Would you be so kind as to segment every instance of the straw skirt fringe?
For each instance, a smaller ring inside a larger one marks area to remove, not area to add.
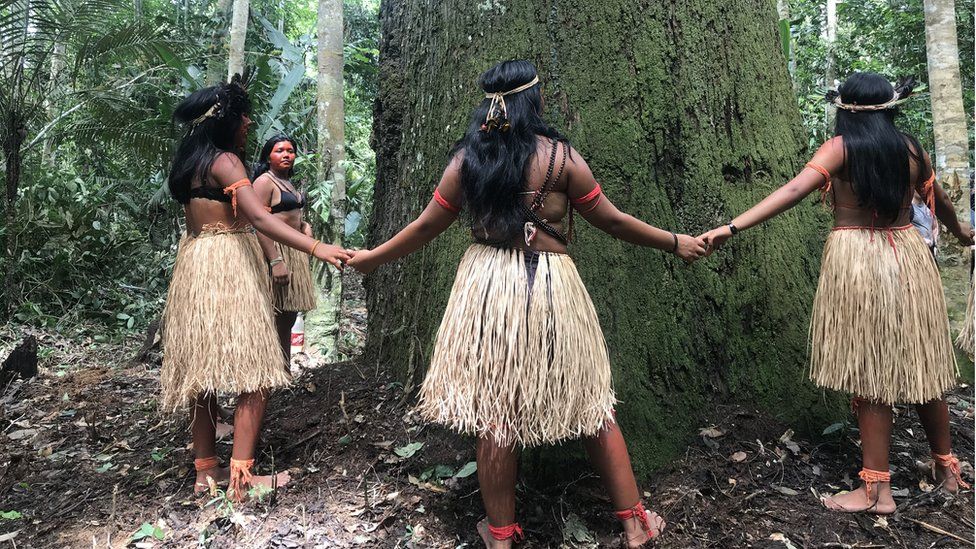
[[[176,412],[193,401],[200,394],[251,392],[286,385],[291,381],[284,366],[284,356],[276,337],[267,270],[254,232],[236,231],[206,231],[195,237],[185,237],[181,240],[163,314],[163,361],[161,373],[162,392],[160,409],[166,412]]]
[[[425,418],[464,433],[493,437],[498,444],[532,446],[595,434],[612,419],[615,399],[607,349],[595,309],[570,256],[562,254],[540,253],[533,285],[530,289],[524,251],[473,244],[460,262],[449,301],[437,335],[430,367],[420,392],[419,412]]]
[[[974,355],[974,338],[976,338],[976,329],[974,329],[974,322],[976,322],[976,304],[974,304],[974,292],[976,292],[976,273],[973,273],[968,298],[968,305],[966,311],[966,315],[960,332],[956,340],[956,345],[971,357]]]
[[[813,306],[810,334],[811,342],[811,379],[819,386],[849,392],[867,399],[885,403],[924,403],[943,396],[944,392],[956,386],[957,372],[941,279],[932,255],[915,230],[844,229],[832,231],[825,245],[818,289]]]
[[[272,291],[275,311],[296,312],[306,312],[316,308],[316,299],[310,264],[310,258],[308,254],[290,247],[278,244],[282,259],[291,273],[289,285],[280,285],[272,284]]]

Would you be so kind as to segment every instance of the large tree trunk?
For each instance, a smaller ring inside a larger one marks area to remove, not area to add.
[[[968,189],[969,161],[967,119],[962,96],[954,0],[924,0],[928,72],[932,107],[935,144],[935,167],[942,183],[954,197],[960,219],[969,220],[970,210]]]
[[[247,28],[249,16],[249,0],[233,0],[233,10],[231,23],[227,78],[228,82],[235,74],[243,74],[244,68],[244,54]]]
[[[766,0],[695,0],[568,2],[513,0],[488,2],[388,0],[381,5],[380,91],[375,110],[377,177],[370,231],[371,246],[388,238],[418,214],[426,204],[447,161],[447,152],[466,126],[470,111],[484,96],[477,84],[478,73],[498,61],[521,56],[539,67],[549,119],[566,132],[617,206],[660,227],[696,234],[727,221],[802,169],[805,137],[779,41],[775,4]],[[700,410],[713,402],[733,398],[773,412],[796,425],[822,429],[829,413],[840,409],[832,398],[826,407],[821,392],[806,381],[808,320],[827,218],[810,200],[770,223],[735,238],[729,248],[689,268],[672,255],[619,242],[577,220],[578,234],[571,251],[594,300],[609,347],[619,400],[619,416],[637,466],[646,470],[680,452],[701,422]],[[468,233],[460,223],[425,249],[380,270],[367,279],[369,311],[368,358],[397,368],[410,387],[420,381]]]
[[[231,13],[232,0],[217,0],[215,18],[207,66],[206,86],[214,85],[222,81],[224,76],[227,56],[226,42]]]
[[[317,119],[319,162],[318,170],[320,182],[332,181],[332,196],[327,241],[341,246],[344,234],[346,192],[345,173],[343,166],[344,154],[343,50],[343,0],[319,0],[317,26],[318,47],[317,60],[318,69],[317,84]],[[325,309],[334,327],[330,332],[330,340],[327,345],[332,353],[338,349],[340,326],[341,278],[327,268]]]

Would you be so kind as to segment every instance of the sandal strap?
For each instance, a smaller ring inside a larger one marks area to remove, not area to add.
[[[205,458],[199,458],[194,460],[194,467],[196,471],[204,471],[212,469],[219,467],[220,463],[219,457],[218,459],[217,455]]]
[[[233,499],[238,503],[243,500],[246,489],[250,484],[253,477],[251,470],[255,461],[254,459],[239,460],[232,458],[230,460],[230,471],[229,490],[233,491]]]
[[[630,508],[614,512],[617,519],[621,521],[625,521],[633,518],[637,519],[645,533],[647,533],[649,537],[653,537],[652,528],[645,509],[641,501],[638,501],[637,504]]]
[[[866,491],[869,502],[870,503],[872,492],[872,485],[881,482],[890,482],[891,478],[890,471],[880,471],[862,468],[858,475],[865,483]]]
[[[940,466],[948,468],[959,485],[967,489],[972,487],[963,480],[961,474],[960,463],[957,457],[951,453],[943,455],[932,452],[932,456],[935,462]]]
[[[505,526],[499,527],[492,526],[489,522],[488,529],[494,539],[501,541],[511,539],[516,542],[521,542],[524,538],[524,534],[522,529],[518,523],[516,522]]]

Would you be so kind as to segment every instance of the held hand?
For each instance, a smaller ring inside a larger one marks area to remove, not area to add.
[[[320,243],[315,247],[314,252],[315,257],[321,260],[329,263],[341,270],[343,263],[348,262],[352,255],[347,251],[335,245]]]
[[[275,285],[286,286],[290,283],[290,272],[287,265],[282,262],[274,265],[271,269],[272,278]]]
[[[674,253],[683,259],[686,263],[690,264],[702,257],[706,254],[706,244],[701,238],[697,238],[684,234],[678,234],[678,246]]]
[[[379,266],[372,259],[372,254],[370,250],[357,250],[354,254],[353,258],[348,262],[348,265],[354,268],[358,271],[364,274],[369,274]]]
[[[311,224],[310,224],[306,222],[302,222],[301,229],[304,234],[309,237],[312,238],[313,236]]]
[[[727,240],[733,236],[731,230],[726,224],[705,233],[699,237],[705,242],[707,250],[705,255],[707,256],[722,246]]]
[[[960,221],[959,226],[955,235],[963,246],[974,246],[974,229],[967,223]]]

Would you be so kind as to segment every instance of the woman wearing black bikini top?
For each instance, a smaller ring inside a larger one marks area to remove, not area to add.
[[[271,271],[273,300],[277,333],[285,356],[290,359],[290,332],[298,313],[314,309],[316,304],[308,254],[296,249],[280,245],[259,233],[258,238]],[[254,170],[254,188],[259,198],[272,214],[293,228],[311,237],[311,227],[303,218],[303,210],[306,204],[305,195],[297,191],[290,179],[293,174],[297,151],[294,140],[284,135],[278,135],[269,139],[263,147]],[[290,361],[285,364],[288,369]]]

